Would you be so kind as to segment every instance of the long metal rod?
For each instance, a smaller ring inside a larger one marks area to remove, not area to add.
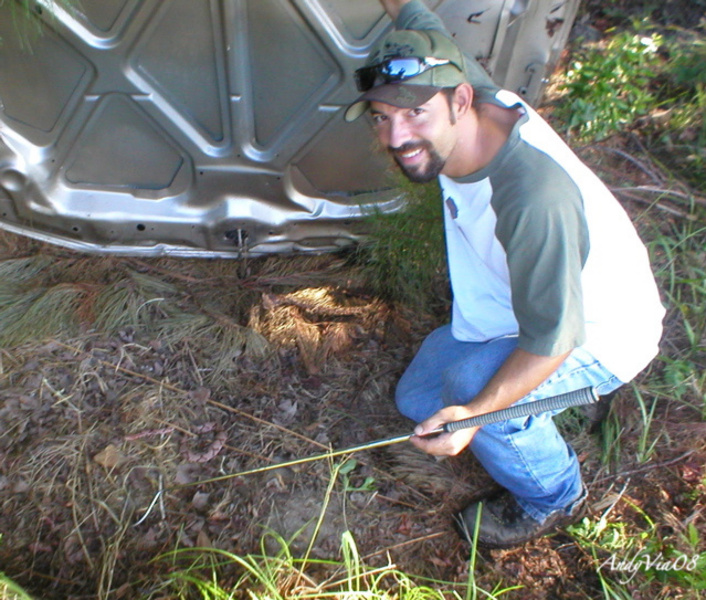
[[[447,423],[442,427],[428,434],[428,436],[454,432],[462,429],[485,425],[520,417],[533,415],[548,411],[559,410],[574,406],[590,404],[598,401],[598,396],[594,388],[588,387],[582,389],[532,402],[518,405],[472,417],[467,419]],[[387,446],[407,441],[416,434],[410,433],[366,443],[351,447],[310,456],[239,472],[224,475],[199,481],[179,485],[175,487],[184,487],[216,482],[298,465],[315,461]]]

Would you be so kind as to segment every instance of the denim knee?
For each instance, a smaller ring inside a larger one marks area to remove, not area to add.
[[[395,393],[395,401],[398,411],[403,415],[411,419],[410,413],[414,412],[415,403],[410,396],[402,380],[398,384]]]
[[[468,371],[458,367],[444,371],[443,378],[442,399],[444,406],[461,405],[468,404],[485,386],[490,375],[481,379],[473,377],[469,377]]]
[[[410,377],[407,378],[403,375],[397,386],[395,393],[395,400],[397,408],[402,415],[418,423],[422,422],[442,408],[443,406],[438,394],[425,389],[421,389]]]
[[[474,350],[458,360],[445,369],[442,376],[443,385],[442,392],[442,398],[445,406],[454,405],[463,405],[469,403],[480,393],[517,346],[517,337],[505,337],[481,343],[466,343],[468,347],[473,346]]]

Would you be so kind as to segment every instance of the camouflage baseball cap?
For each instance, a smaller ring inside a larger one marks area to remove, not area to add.
[[[371,88],[367,90],[345,110],[345,120],[350,122],[362,115],[368,108],[371,101],[378,101],[402,108],[412,108],[424,104],[443,88],[456,86],[467,81],[463,55],[455,43],[443,33],[433,30],[398,30],[387,34],[370,53],[363,68],[359,69],[356,73],[365,72],[374,72],[376,67],[392,59],[405,58],[416,58],[428,62],[429,66],[418,75],[389,82],[382,75],[374,81]],[[442,63],[434,66],[436,62]]]

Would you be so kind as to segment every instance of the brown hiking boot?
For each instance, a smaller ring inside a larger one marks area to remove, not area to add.
[[[585,495],[574,507],[570,515],[561,510],[555,511],[541,524],[526,513],[509,492],[505,491],[495,497],[470,504],[456,515],[456,524],[461,536],[472,544],[479,504],[481,508],[480,524],[477,541],[478,545],[489,548],[508,548],[521,545],[533,539],[549,534],[557,528],[571,524],[580,518],[585,504]]]

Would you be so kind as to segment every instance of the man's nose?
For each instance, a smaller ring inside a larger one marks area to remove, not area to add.
[[[389,130],[389,138],[388,143],[391,148],[399,148],[411,140],[411,134],[410,129],[403,119],[391,119]]]

